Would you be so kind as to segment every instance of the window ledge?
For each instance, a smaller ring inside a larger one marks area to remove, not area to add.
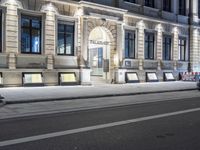
[[[159,9],[152,7],[146,6],[142,6],[146,9],[149,9],[155,11],[157,11],[158,13]]]
[[[141,5],[136,3],[132,3],[130,2],[124,1],[124,3],[129,4],[134,6],[141,7]]]

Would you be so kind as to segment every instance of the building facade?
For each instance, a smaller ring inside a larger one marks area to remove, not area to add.
[[[0,5],[0,25],[1,29],[0,52],[0,81],[3,86],[19,86],[37,84],[51,85],[74,84],[91,84],[92,76],[98,77],[110,83],[142,82],[151,81],[177,80],[180,73],[189,71],[200,72],[200,6],[200,0],[101,0],[79,1],[57,0],[1,0]]]

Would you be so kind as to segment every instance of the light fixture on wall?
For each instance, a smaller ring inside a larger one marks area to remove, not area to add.
[[[77,9],[74,16],[78,16],[79,17],[83,15],[84,13],[82,8],[81,7],[77,7],[79,8]]]
[[[178,28],[176,27],[174,27],[173,30],[174,33],[178,33]]]

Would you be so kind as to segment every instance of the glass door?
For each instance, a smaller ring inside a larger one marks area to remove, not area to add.
[[[90,65],[92,70],[91,75],[98,76],[103,76],[103,49],[101,46],[100,48],[96,48],[90,49]]]

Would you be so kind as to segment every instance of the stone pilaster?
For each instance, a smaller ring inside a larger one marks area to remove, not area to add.
[[[175,26],[174,31],[173,46],[173,56],[174,66],[174,70],[177,70],[177,62],[179,59],[179,54],[178,43],[179,39],[177,26],[176,28]]]
[[[119,66],[122,65],[123,58],[124,46],[124,32],[122,23],[118,24],[117,25],[117,52],[118,58],[115,58],[119,60],[117,66],[117,67],[121,67]]]
[[[49,3],[47,4],[42,7],[42,11],[46,13],[44,28],[45,28],[45,32],[43,33],[45,33],[44,38],[45,36],[44,44],[45,42],[44,49],[44,54],[47,55],[47,69],[53,69],[53,56],[56,52],[55,38],[56,36],[55,27],[56,23],[55,20],[56,20],[55,16],[57,12],[56,8],[55,7],[52,3]]]
[[[157,56],[158,64],[158,68],[156,69],[161,70],[161,66],[162,54],[162,47],[163,49],[162,44],[162,40],[163,36],[162,29],[161,25],[158,25],[157,30],[157,40],[156,45],[157,43],[156,47],[157,53],[156,52]]]
[[[199,33],[197,29],[195,29],[191,28],[190,31],[191,29],[190,36],[190,61],[191,65],[190,68],[191,66],[191,71],[199,71],[200,67],[199,66],[199,50],[198,43]]]
[[[88,58],[89,60],[88,55],[88,35],[89,37],[88,32],[88,19],[84,17],[81,17],[81,61],[80,65],[83,66],[87,65],[84,63],[89,61]]]
[[[137,49],[138,53],[139,65],[139,70],[143,70],[143,66],[144,54],[144,35],[145,37],[144,28],[145,27],[143,21],[141,21],[137,23],[138,33],[138,51]]]
[[[13,52],[9,53],[8,60],[8,65],[9,69],[16,69],[16,57],[15,53],[11,53]]]
[[[8,57],[8,63],[9,69],[15,69],[16,67],[16,54],[17,54],[19,49],[18,46],[20,43],[17,42],[20,41],[18,35],[18,13],[17,9],[22,7],[20,2],[16,0],[8,1],[4,0],[3,2],[2,0],[2,6],[3,4],[6,8],[7,6],[6,18],[5,22],[6,24],[6,29],[5,33],[6,37],[5,52],[9,54]]]

